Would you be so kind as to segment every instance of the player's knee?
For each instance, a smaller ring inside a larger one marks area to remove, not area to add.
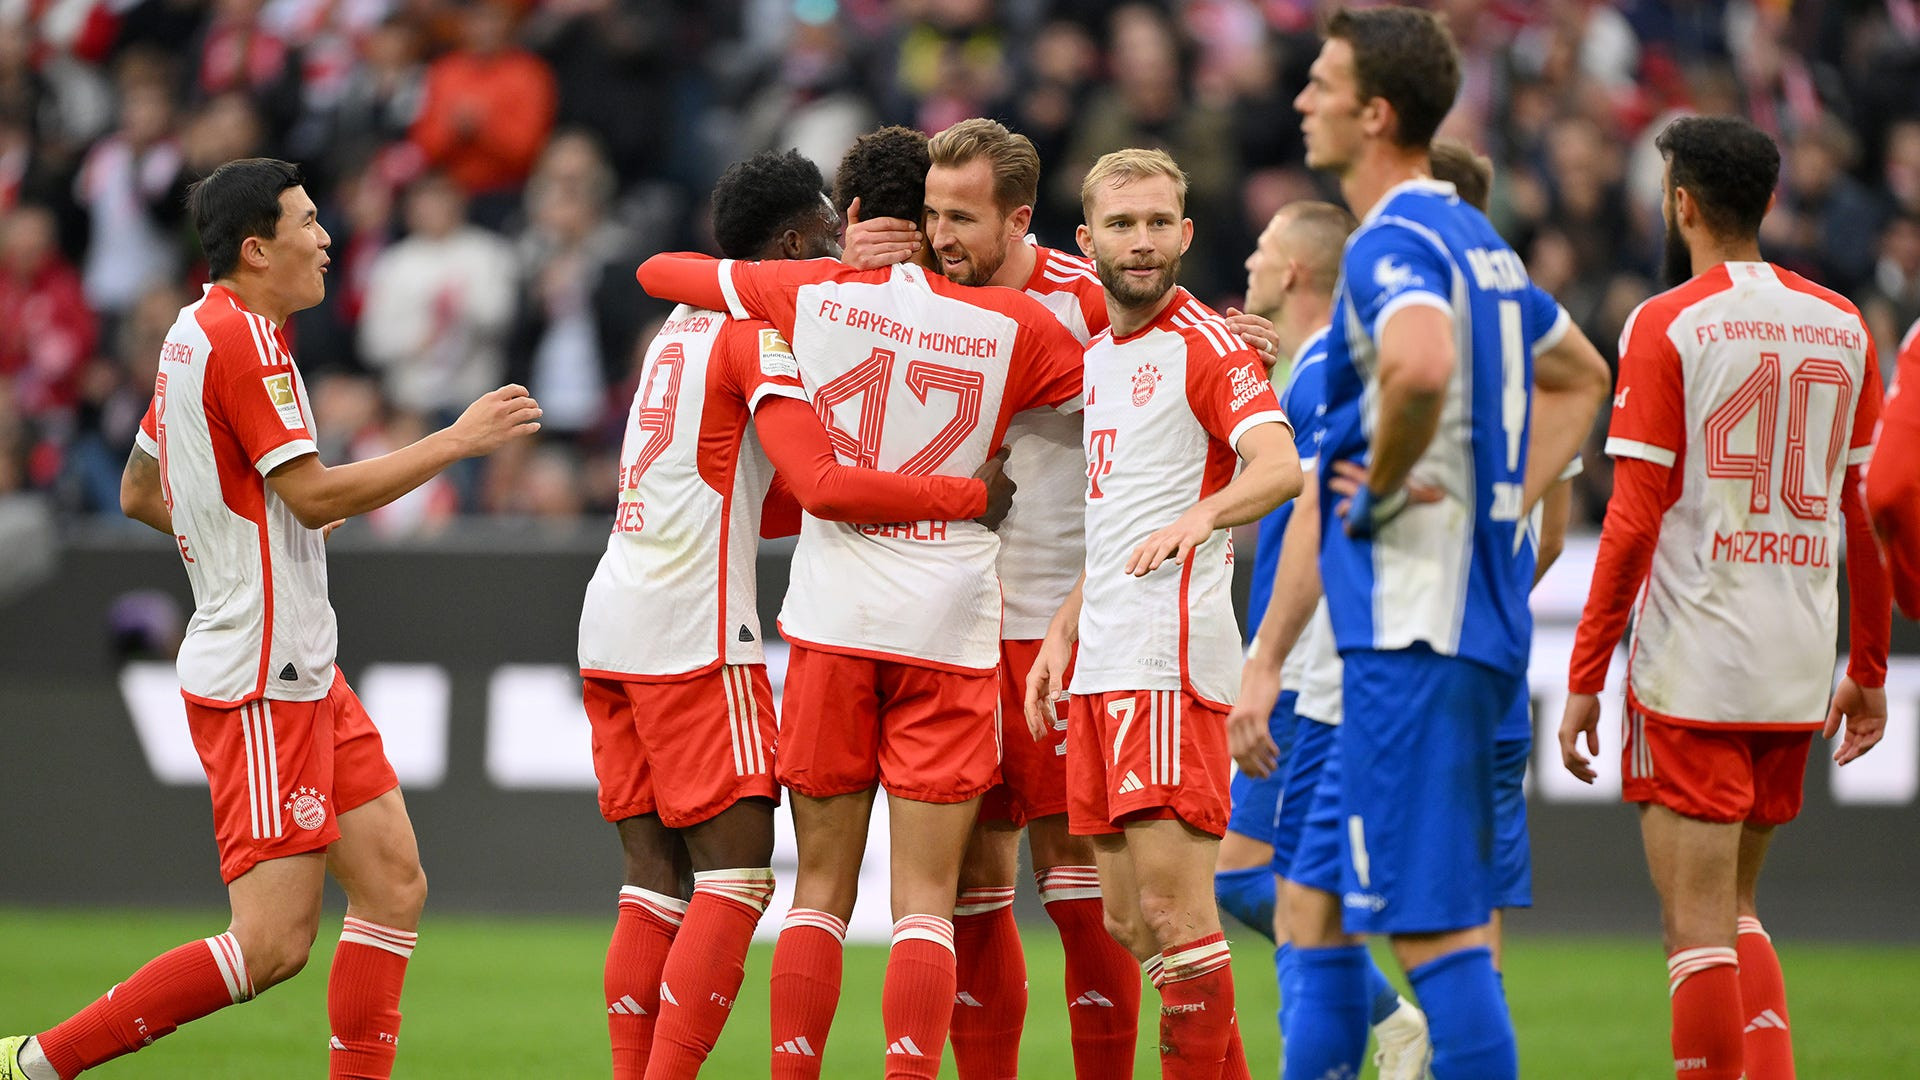
[[[1110,907],[1103,909],[1103,921],[1108,934],[1129,950],[1136,958],[1143,961],[1159,951],[1159,947],[1145,923],[1135,914],[1131,915],[1115,911]]]
[[[308,961],[318,930],[318,919],[253,931],[237,925],[233,932],[240,945],[247,969],[257,994],[274,985],[291,979],[303,969]]]

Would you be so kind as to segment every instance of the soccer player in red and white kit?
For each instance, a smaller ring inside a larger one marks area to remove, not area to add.
[[[0,1039],[0,1080],[61,1080],[150,1044],[183,1024],[250,998],[300,971],[317,931],[328,871],[347,893],[348,907],[328,986],[331,1078],[386,1078],[392,1071],[400,1022],[399,998],[426,889],[412,828],[379,734],[335,665],[336,623],[327,595],[324,536],[333,523],[386,505],[460,459],[484,454],[539,427],[537,403],[516,385],[480,397],[452,426],[380,458],[332,468],[319,462],[308,396],[282,330],[288,316],[322,301],[329,240],[295,165],[265,158],[224,163],[189,191],[189,209],[214,279],[201,299],[183,309],[163,344],[153,400],[122,480],[124,512],[174,538],[197,602],[177,659],[189,727],[209,779],[221,870],[233,909],[229,930],[158,956],[74,1017],[36,1036]]]
[[[604,972],[615,1080],[691,1078],[708,1056],[737,998],[751,935],[773,891],[775,717],[756,607],[755,553],[775,468],[801,506],[822,519],[882,522],[923,515],[941,519],[1004,515],[1010,490],[996,457],[984,468],[1000,481],[993,500],[981,479],[882,473],[839,465],[802,386],[791,348],[773,325],[681,305],[649,345],[629,419],[621,457],[620,509],[582,608],[579,655],[602,813],[620,832],[628,868]],[[835,256],[840,218],[827,201],[819,168],[796,151],[764,153],[728,168],[712,193],[714,234],[727,257],[775,260]],[[682,893],[682,867],[692,869],[693,895]]]
[[[841,940],[851,908],[876,783],[888,791],[893,837],[893,941],[882,1005],[888,1077],[933,1077],[938,1069],[956,993],[952,919],[960,862],[980,796],[992,785],[999,763],[996,674],[1001,606],[994,535],[969,522],[854,527],[804,518],[780,628],[793,646],[781,719],[777,776],[791,792],[800,859],[793,909],[783,926],[773,964],[774,1077],[816,1076],[838,994]],[[966,289],[913,264],[862,272],[831,260],[755,264],[658,255],[640,268],[641,284],[656,295],[768,319],[790,336],[803,380],[842,459],[912,474],[965,475],[1001,446],[1012,414],[1035,407],[1079,408],[1079,344],[1043,306],[1009,289]],[[889,127],[861,138],[840,165],[835,202],[859,201],[877,216],[910,217],[922,208],[928,162],[925,135]]]
[[[1891,577],[1893,596],[1901,612],[1910,619],[1920,620],[1920,320],[1908,329],[1900,347],[1894,384],[1888,395],[1876,439],[1875,461],[1868,468],[1865,483],[1865,501]]]
[[[1212,889],[1218,845],[1227,823],[1230,768],[1224,723],[1238,686],[1239,631],[1230,600],[1232,546],[1223,528],[1255,520],[1302,489],[1300,458],[1257,353],[1174,281],[1194,226],[1184,215],[1186,176],[1162,151],[1128,149],[1103,156],[1083,180],[1080,245],[1094,260],[1107,295],[1110,329],[1090,343],[1085,357],[1086,557],[1082,581],[1053,619],[1028,683],[1024,710],[1036,739],[1051,725],[1054,696],[1073,660],[1068,741],[1069,825],[1074,833],[1093,837],[1109,929],[1142,961],[1162,997],[1160,1045],[1163,1076],[1195,1079],[1248,1075],[1234,1016],[1230,959]]]
[[[1836,293],[1761,259],[1756,232],[1771,203],[1780,158],[1772,139],[1741,119],[1676,119],[1655,140],[1666,161],[1667,278],[1684,283],[1643,303],[1627,321],[1607,448],[1617,466],[1590,594],[1578,631],[1560,740],[1565,766],[1587,783],[1596,775],[1578,740],[1596,752],[1600,693],[1631,608],[1638,616],[1627,676],[1623,795],[1637,804],[1650,873],[1660,897],[1668,960],[1675,1073],[1684,1080],[1772,1080],[1793,1075],[1791,1034],[1781,967],[1755,908],[1755,888],[1774,829],[1797,816],[1812,734],[1846,725],[1836,762],[1849,762],[1878,742],[1886,721],[1885,678],[1890,616],[1886,582],[1858,496],[1858,469],[1867,462],[1882,398],[1874,345],[1854,305]],[[1851,652],[1846,678],[1829,694],[1838,621],[1836,581],[1843,517],[1847,538]]]

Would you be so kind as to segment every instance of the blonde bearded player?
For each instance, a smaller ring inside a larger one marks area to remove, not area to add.
[[[1002,782],[986,794],[962,870],[955,922],[958,984],[951,1037],[960,1080],[999,1080],[1016,1076],[1028,994],[1025,962],[1013,910],[1020,831],[1026,830],[1038,894],[1061,936],[1065,957],[1065,989],[1077,1077],[1086,1080],[1133,1073],[1139,998],[1137,963],[1105,929],[1091,843],[1068,833],[1066,815],[1066,718],[1059,714],[1038,741],[1019,734],[1003,739]],[[1030,141],[993,120],[977,118],[958,122],[930,140],[925,214],[921,224],[886,217],[858,221],[848,228],[846,261],[861,268],[879,267],[930,249],[936,269],[959,285],[1019,288],[1046,306],[1083,343],[1109,326],[1105,294],[1089,259],[1037,244],[1028,233],[1041,165]],[[1001,535],[999,566],[1004,598],[1000,667],[1002,723],[1019,727],[1025,683],[1052,615],[1074,587],[1084,552],[1083,490],[1086,466],[1079,416],[1034,409],[1015,416],[1008,429],[1009,475],[1020,485]],[[1270,357],[1276,345],[1270,322],[1228,310],[1228,325]]]

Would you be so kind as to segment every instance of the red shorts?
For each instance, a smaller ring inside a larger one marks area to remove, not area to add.
[[[645,682],[583,677],[583,697],[592,732],[592,753],[602,816],[611,823],[654,812],[668,828],[684,828],[707,821],[744,797],[778,798],[772,772],[775,744],[775,710],[765,665],[725,665],[681,681]]]
[[[253,700],[237,706],[219,707],[185,701],[189,731],[209,781],[223,881],[231,883],[263,861],[323,850],[340,837],[336,818],[399,786],[378,731],[338,668],[327,696],[314,701]]]
[[[1794,820],[1802,807],[1804,778],[1813,732],[1806,730],[1772,731],[1735,730],[1725,731],[1665,722],[1640,712],[1629,701],[1622,750],[1623,801],[1658,804],[1686,817],[1712,822],[1775,826]]]
[[[1040,640],[1002,640],[1001,645],[1000,688],[1000,716],[1002,749],[1002,781],[984,795],[978,817],[987,821],[1009,821],[1021,827],[1036,819],[1067,812],[1066,762],[1067,710],[1064,702],[1057,703],[1055,720],[1042,740],[1033,740],[1025,722],[1024,705],[1027,677],[1038,655]]]
[[[1067,762],[1069,831],[1076,835],[1116,834],[1124,821],[1175,817],[1217,837],[1225,834],[1229,807],[1230,759],[1225,730],[1226,713],[1183,691],[1123,691],[1071,696]]]
[[[780,717],[778,777],[782,785],[811,798],[825,798],[884,786],[889,794],[928,803],[961,803],[984,793],[998,778],[997,674],[961,674],[903,662],[826,652],[794,644],[791,651]]]

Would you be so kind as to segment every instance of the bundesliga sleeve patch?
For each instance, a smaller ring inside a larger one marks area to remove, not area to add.
[[[799,378],[797,363],[789,345],[777,330],[763,328],[759,333],[759,366],[763,375],[774,377]]]
[[[290,430],[301,430],[305,425],[297,399],[292,373],[282,373],[264,377],[263,381],[269,397],[285,427]]]

